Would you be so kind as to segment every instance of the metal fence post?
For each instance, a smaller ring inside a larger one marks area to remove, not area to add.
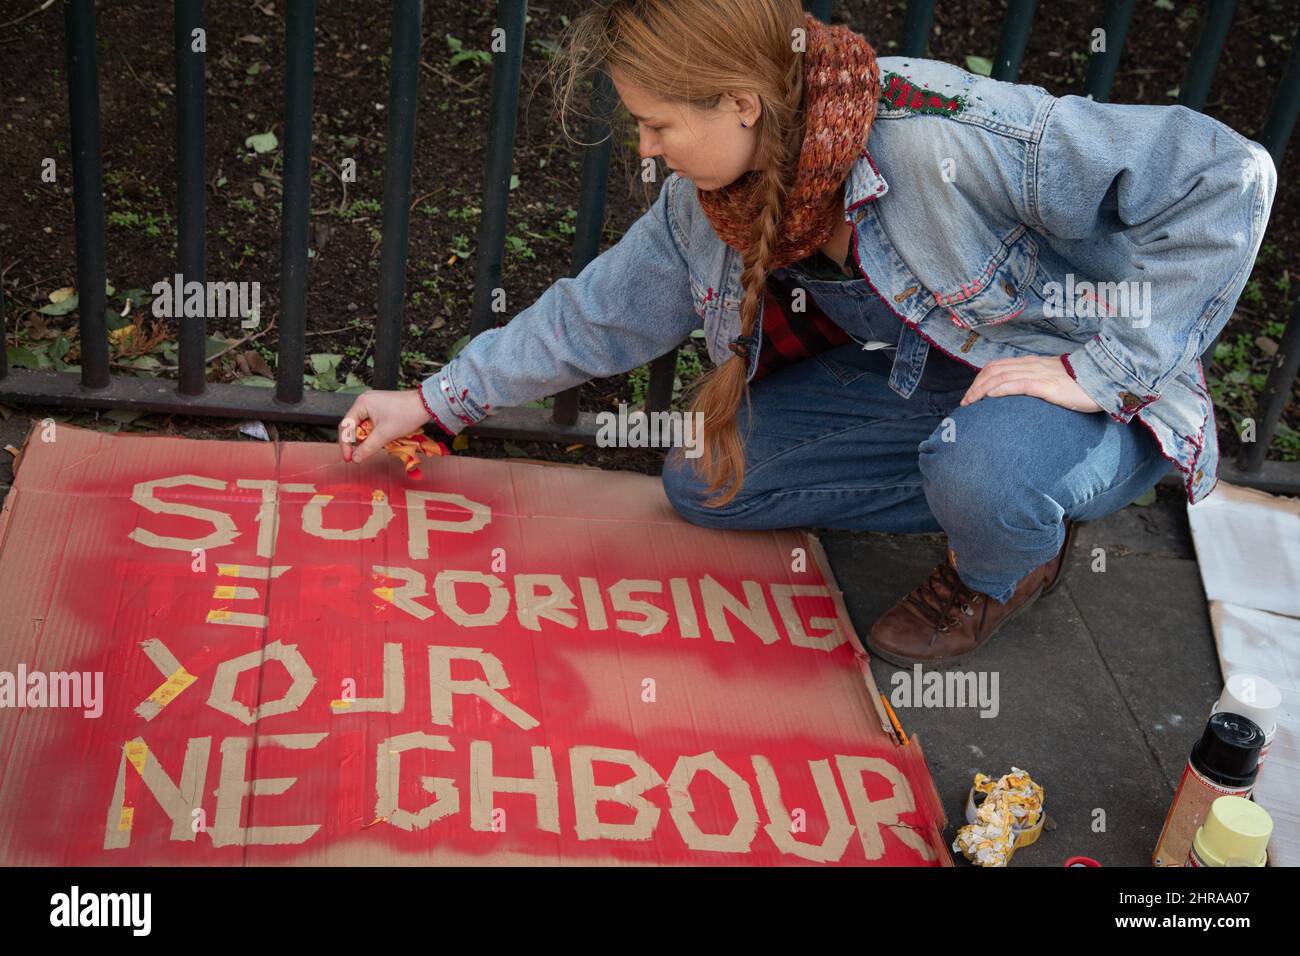
[[[1103,102],[1108,100],[1123,49],[1136,0],[1107,0],[1102,26],[1104,47],[1102,51],[1092,54],[1089,59],[1084,93],[1094,101]]]
[[[7,330],[6,298],[3,286],[3,270],[0,270],[0,380],[4,379],[8,374],[7,349],[8,345]]]
[[[206,54],[193,49],[193,31],[203,29],[203,0],[175,0],[174,33],[177,74],[176,86],[178,167],[177,250],[178,270],[186,281],[206,282],[205,241],[205,137],[204,70]],[[204,391],[206,363],[204,314],[190,316],[182,313],[179,318],[179,392],[188,395],[199,395]]]
[[[390,95],[385,164],[381,252],[378,288],[378,320],[372,381],[377,388],[394,389],[399,386],[400,347],[404,317],[404,297],[409,231],[411,183],[415,133],[421,30],[421,8],[419,0],[395,0],[392,19]]]
[[[1009,0],[1008,12],[1004,17],[991,73],[993,79],[1016,83],[1032,27],[1038,0]]]
[[[803,7],[806,12],[810,14],[816,19],[823,22],[828,23],[832,12],[833,0],[803,0]]]
[[[101,389],[110,385],[108,343],[105,316],[106,299],[105,232],[98,79],[97,74],[95,13],[93,0],[68,0],[65,7],[70,130],[73,165],[78,300],[81,355],[81,383],[84,388]]]
[[[924,57],[933,25],[935,0],[910,0],[906,9],[902,38],[899,53],[904,56]]]
[[[584,148],[580,192],[571,257],[570,276],[577,276],[598,255],[604,222],[612,141],[610,121],[617,104],[617,95],[610,77],[602,68],[593,74],[590,104],[590,118],[584,133],[588,145]],[[577,421],[579,386],[556,394],[552,410],[552,420],[557,424],[568,426]]]
[[[1255,440],[1239,458],[1239,465],[1248,473],[1261,471],[1269,447],[1300,372],[1300,298],[1293,307],[1273,364],[1257,402],[1259,412]],[[1298,28],[1286,69],[1276,91],[1259,140],[1269,152],[1275,166],[1279,170],[1300,110],[1300,30]]]
[[[281,293],[276,398],[280,403],[297,404],[303,400],[305,344],[305,307],[308,249],[314,46],[315,0],[296,0],[286,5],[285,103],[285,128],[281,250]]]
[[[504,32],[505,50],[493,55],[490,109],[482,204],[476,261],[471,327],[471,335],[476,335],[498,324],[492,309],[495,289],[502,286],[502,267],[517,115],[518,96],[524,44],[527,0],[499,0],[497,26]]]
[[[1237,6],[1237,0],[1209,0],[1209,5],[1201,34],[1190,58],[1187,72],[1178,99],[1179,104],[1202,112]]]

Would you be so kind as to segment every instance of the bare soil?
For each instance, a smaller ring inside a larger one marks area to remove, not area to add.
[[[388,3],[320,3],[317,24],[307,353],[338,354],[337,381],[351,373],[368,385],[373,344],[388,88]],[[402,366],[403,386],[414,385],[437,369],[468,330],[491,85],[489,54],[453,63],[455,49],[487,51],[495,21],[495,4],[428,0],[424,12]],[[54,342],[62,334],[75,344],[61,360],[76,363],[76,312],[56,318],[37,314],[54,290],[75,285],[76,269],[62,3],[40,9],[40,0],[0,0],[0,106],[7,174],[0,178],[0,256],[9,346]],[[248,137],[272,131],[283,142],[284,3],[274,0],[207,3],[207,277],[261,282],[263,315],[275,315],[279,297],[281,150],[259,154],[245,145]],[[176,170],[175,66],[170,3],[103,0],[97,4],[109,281],[119,290],[146,289],[175,272]],[[569,270],[582,150],[562,135],[540,72],[566,20],[587,6],[585,0],[530,2],[504,277],[511,315],[521,310]],[[1233,422],[1253,410],[1253,399],[1295,297],[1290,273],[1300,273],[1300,149],[1291,148],[1279,174],[1279,191],[1263,253],[1223,340],[1238,345],[1208,370],[1220,396],[1219,423],[1225,457],[1240,447]],[[1251,137],[1257,137],[1300,24],[1300,7],[1288,0],[1242,0],[1205,111]],[[1116,102],[1173,103],[1197,35],[1202,5],[1181,0],[1143,0],[1133,21],[1111,99]],[[1082,90],[1089,45],[1103,2],[1040,3],[1020,78],[1060,95]],[[968,56],[992,57],[1006,4],[992,0],[939,4],[928,56],[964,65]],[[608,450],[474,439],[469,453],[486,456],[518,455],[658,473],[663,456],[657,451]],[[633,174],[636,142],[620,134],[610,181],[603,249],[615,241],[647,207],[647,192]],[[843,0],[831,19],[863,32],[883,56],[896,50],[906,4]],[[52,412],[95,427],[234,437],[236,423],[171,416]],[[211,363],[210,379],[232,382],[257,370],[257,354],[273,366],[277,342],[273,328]],[[586,410],[614,409],[644,385],[644,371],[584,385],[580,402]],[[233,320],[210,320],[209,333],[236,341],[249,335]],[[281,438],[327,439],[331,430],[281,425]],[[1300,430],[1300,388],[1283,416],[1288,428]],[[344,157],[356,160],[357,182],[344,185],[340,176]],[[699,363],[690,344],[681,370],[687,386]],[[57,161],[57,183],[41,182],[44,158]],[[1300,446],[1279,442],[1269,456],[1294,458]]]

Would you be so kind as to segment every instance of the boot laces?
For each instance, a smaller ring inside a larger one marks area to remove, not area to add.
[[[907,599],[933,627],[931,643],[941,634],[960,623],[954,612],[972,616],[975,612],[974,605],[982,595],[962,582],[950,561],[945,559],[928,578],[908,595]]]

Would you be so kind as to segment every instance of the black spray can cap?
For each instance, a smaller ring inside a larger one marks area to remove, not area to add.
[[[1255,722],[1245,716],[1220,711],[1211,716],[1201,738],[1191,751],[1192,764],[1208,778],[1224,786],[1243,787],[1253,783],[1257,770],[1260,751],[1265,741],[1265,733]]]

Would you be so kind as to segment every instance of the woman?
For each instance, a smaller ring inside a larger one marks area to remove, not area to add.
[[[359,461],[431,419],[452,435],[491,412],[644,364],[674,347],[702,324],[714,368],[697,391],[694,408],[703,414],[703,456],[692,461],[673,450],[662,477],[670,502],[690,521],[719,528],[764,529],[799,526],[948,534],[947,559],[873,626],[867,646],[895,665],[962,661],[1058,581],[1074,525],[1121,509],[1175,466],[1193,503],[1211,492],[1217,479],[1216,427],[1198,357],[1224,325],[1251,271],[1275,191],[1276,173],[1264,149],[1208,117],[1180,107],[1108,105],[979,77],[939,62],[875,55],[864,37],[805,15],[798,0],[613,0],[574,20],[564,46],[565,101],[589,66],[603,65],[640,129],[640,154],[661,159],[671,171],[651,209],[577,277],[559,280],[506,326],[481,334],[417,391],[364,393],[347,417],[374,420],[374,434],[345,459]]]

